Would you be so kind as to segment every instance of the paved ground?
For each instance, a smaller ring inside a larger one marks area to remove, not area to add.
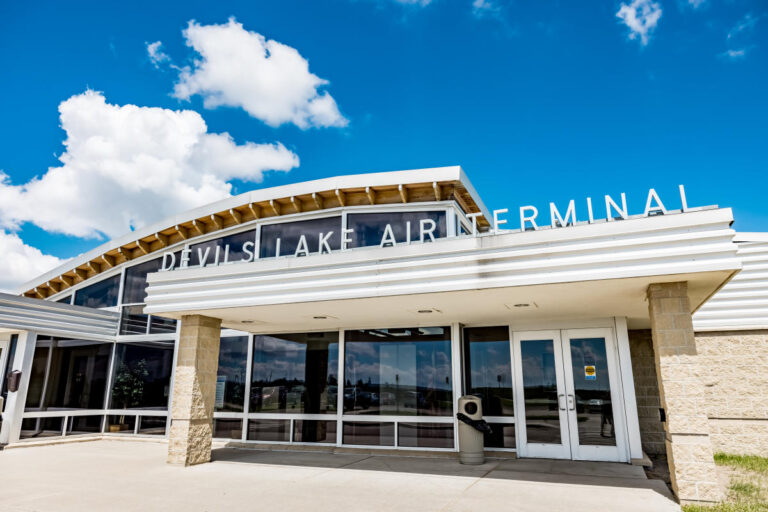
[[[219,510],[298,511],[483,511],[680,511],[662,481],[647,480],[641,468],[622,464],[537,460],[492,460],[481,466],[464,466],[450,459],[222,449],[215,450],[215,463],[186,468],[165,465],[166,445],[161,443],[116,441],[97,441],[16,449],[0,452],[0,509],[4,511],[164,511],[215,511]]]

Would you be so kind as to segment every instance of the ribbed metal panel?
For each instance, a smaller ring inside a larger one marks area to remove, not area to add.
[[[768,329],[768,241],[757,241],[744,240],[737,242],[738,254],[742,262],[743,269],[728,283],[698,310],[694,316],[694,328],[698,331]]]
[[[119,320],[119,314],[113,312],[63,304],[0,293],[0,328],[34,331],[41,334],[57,336],[76,337],[90,339],[113,339],[116,334]]]
[[[433,243],[383,248],[369,248],[301,258],[289,257],[213,268],[191,269],[150,274],[146,312],[151,313],[383,296],[626,278],[644,276],[682,275],[691,273],[736,270],[740,268],[733,237],[731,211],[725,209],[545,230],[437,240]]]

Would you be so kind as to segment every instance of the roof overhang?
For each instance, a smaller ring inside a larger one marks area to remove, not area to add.
[[[422,325],[450,322],[481,323],[566,318],[627,317],[631,327],[648,327],[648,316],[645,292],[649,283],[687,281],[692,307],[698,308],[742,267],[733,240],[731,209],[708,210],[524,232],[508,232],[442,239],[431,243],[357,249],[301,258],[290,257],[217,267],[195,268],[149,274],[146,312],[178,318],[186,314],[199,314],[221,318],[225,327],[258,332],[371,326]]]
[[[7,332],[33,331],[39,334],[62,337],[112,341],[116,334],[120,315],[114,312],[64,304],[0,293],[0,330]]]
[[[115,239],[64,263],[58,267],[20,286],[17,293],[42,299],[62,292],[73,285],[94,277],[129,260],[156,252],[159,256],[165,248],[190,238],[223,230],[239,224],[263,218],[349,206],[406,203],[455,200],[465,213],[481,213],[477,223],[482,227],[489,226],[490,214],[460,166],[340,176],[256,190],[228,198],[178,214]]]

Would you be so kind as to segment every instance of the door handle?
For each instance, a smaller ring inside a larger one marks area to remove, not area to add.
[[[568,406],[569,410],[574,410],[575,408],[575,403],[574,396],[570,394],[568,396]]]
[[[562,410],[566,410],[565,405],[564,407],[563,398],[566,396],[563,394],[559,394],[558,397],[558,401],[559,409]]]

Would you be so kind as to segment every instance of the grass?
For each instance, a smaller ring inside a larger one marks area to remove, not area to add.
[[[726,500],[713,506],[693,505],[682,506],[683,512],[768,512],[768,458],[755,456],[733,455],[722,453],[717,453],[714,458],[717,465],[731,468],[733,472]]]

